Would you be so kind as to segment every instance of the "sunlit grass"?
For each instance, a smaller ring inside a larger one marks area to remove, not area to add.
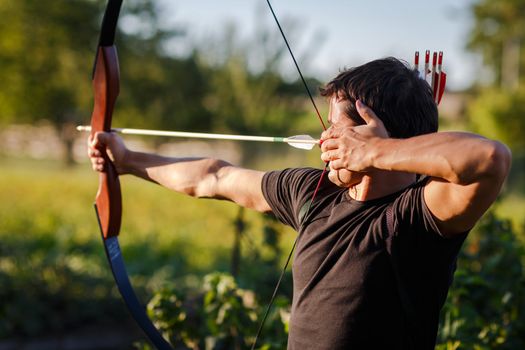
[[[0,162],[0,297],[0,338],[9,334],[31,335],[70,327],[91,322],[98,324],[105,313],[111,314],[110,319],[123,321],[128,318],[118,295],[106,261],[92,204],[98,187],[98,177],[86,163],[69,169],[59,162],[12,159],[2,158]],[[238,207],[226,201],[198,200],[168,191],[157,185],[125,175],[121,180],[123,195],[123,221],[119,239],[130,278],[142,301],[147,302],[153,291],[163,285],[172,283],[199,286],[202,275],[215,271],[229,271]],[[258,213],[246,209],[244,216],[246,228],[244,234],[259,247],[263,237],[263,217]],[[242,241],[241,273],[248,284],[251,277],[261,278],[261,271],[254,270],[248,239]],[[283,253],[290,249],[295,234],[283,227],[281,246]],[[53,314],[55,318],[50,324],[48,314]],[[23,321],[18,315],[26,315]],[[285,252],[280,259],[287,258]]]
[[[134,264],[140,265],[140,260],[148,251],[159,254],[159,260],[169,259],[178,255],[183,256],[189,269],[200,271],[211,270],[219,255],[226,256],[232,245],[235,219],[238,209],[236,205],[225,201],[197,200],[167,190],[157,185],[129,176],[121,177],[123,197],[123,216],[120,240],[125,256]],[[28,240],[43,235],[51,235],[58,241],[67,241],[69,245],[98,244],[100,237],[92,203],[98,186],[98,178],[86,164],[68,168],[56,162],[3,159],[0,165],[0,220],[2,224],[0,228],[0,236]],[[257,242],[262,231],[262,220],[260,214],[248,210],[245,215],[248,233]],[[293,235],[285,239],[285,245],[289,245]],[[142,252],[140,246],[145,247]]]

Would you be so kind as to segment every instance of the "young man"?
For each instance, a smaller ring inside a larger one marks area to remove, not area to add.
[[[510,166],[511,154],[503,144],[468,133],[437,133],[437,109],[429,86],[413,71],[395,58],[374,61],[341,73],[321,91],[330,103],[329,120],[331,127],[322,134],[322,160],[330,162],[330,171],[312,203],[312,196],[320,177],[321,170],[305,168],[266,172],[238,168],[219,159],[170,158],[128,150],[117,134],[99,133],[89,143],[89,154],[95,171],[104,171],[104,161],[99,150],[106,150],[120,174],[132,174],[193,197],[226,199],[261,212],[272,212],[284,223],[293,227],[299,234],[293,266],[294,291],[288,349],[434,349],[440,312],[446,298],[459,250],[469,231],[497,197]]]

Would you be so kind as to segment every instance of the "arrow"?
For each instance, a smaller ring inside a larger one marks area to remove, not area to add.
[[[315,139],[308,135],[298,135],[287,137],[255,136],[205,133],[169,131],[141,129],[119,128],[112,128],[111,132],[117,132],[122,134],[135,135],[161,136],[168,137],[193,138],[226,140],[249,141],[265,142],[282,143],[286,143],[293,147],[306,150],[311,150],[316,145],[320,144],[320,141]],[[76,130],[91,132],[91,127],[89,126],[77,126]]]

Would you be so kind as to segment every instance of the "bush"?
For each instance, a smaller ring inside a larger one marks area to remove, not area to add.
[[[460,256],[457,271],[445,305],[442,311],[440,330],[437,349],[443,350],[460,349],[525,349],[525,276],[523,268],[524,251],[516,238],[509,221],[497,218],[493,213],[487,213],[470,237]]]
[[[212,273],[204,277],[202,291],[184,291],[179,287],[165,288],[157,292],[148,305],[148,312],[155,324],[165,337],[174,345],[194,349],[218,350],[223,349],[250,349],[259,323],[257,316],[262,315],[263,309],[256,303],[255,292],[248,290],[240,289],[231,275],[220,273]],[[262,344],[262,349],[278,349],[286,347],[287,329],[287,312],[281,309],[289,304],[287,300],[279,299],[266,323],[266,327],[258,344]]]

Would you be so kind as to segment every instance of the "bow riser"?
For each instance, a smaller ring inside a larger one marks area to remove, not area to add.
[[[117,53],[115,46],[100,46],[98,50],[93,72],[93,77],[92,81],[95,100],[91,123],[91,133],[92,137],[96,132],[102,131],[109,132],[111,128],[112,115],[115,103],[119,93],[119,69]],[[105,152],[103,156],[105,160],[106,171],[99,174],[99,186],[95,201],[102,231],[104,238],[113,237],[119,235],[121,224],[122,210],[121,189],[117,171]]]

